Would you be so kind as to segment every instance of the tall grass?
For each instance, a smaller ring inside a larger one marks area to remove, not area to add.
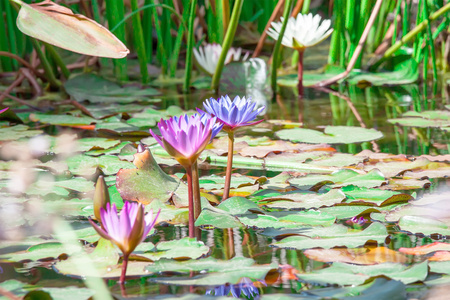
[[[189,91],[189,85],[196,73],[192,73],[193,66],[192,49],[204,42],[224,44],[227,48],[241,41],[250,51],[254,46],[258,35],[263,31],[277,4],[278,0],[242,0],[241,13],[232,21],[232,10],[241,0],[198,0],[195,10],[191,11],[193,0],[144,0],[91,0],[82,2],[71,1],[70,8],[93,18],[113,31],[116,36],[132,50],[132,55],[127,58],[113,61],[113,72],[118,81],[126,82],[131,74],[128,61],[137,58],[139,64],[141,84],[148,84],[151,79],[147,69],[148,64],[157,65],[161,71],[161,76],[174,77],[180,76],[178,70],[185,71],[184,89]],[[367,68],[367,60],[376,54],[370,69],[376,70],[402,46],[413,47],[413,56],[416,61],[422,64],[425,80],[437,80],[440,69],[449,68],[444,60],[445,40],[440,47],[436,46],[440,35],[448,28],[450,21],[448,14],[450,4],[440,0],[415,2],[407,0],[385,0],[367,39],[365,50],[356,63],[355,68]],[[314,7],[311,0],[302,0],[302,13],[307,13],[311,9],[313,13],[326,12],[331,8],[334,31],[330,41],[328,63],[345,68],[352,57],[374,5],[375,0],[333,0],[323,1],[322,7]],[[53,85],[57,83],[58,77],[67,78],[70,74],[55,49],[48,48],[40,53],[36,49],[36,44],[18,30],[15,24],[17,11],[9,1],[0,1],[0,50],[28,59],[32,51],[36,51],[45,56],[41,64]],[[17,70],[20,66],[16,59],[0,56],[0,71],[7,72]],[[226,39],[230,27],[241,26],[241,32],[254,34],[256,40],[245,38],[238,41],[234,34]],[[216,87],[221,75],[220,67],[211,85]],[[281,57],[277,56],[273,61],[275,67],[280,64]],[[100,59],[102,66],[112,63],[107,59]]]

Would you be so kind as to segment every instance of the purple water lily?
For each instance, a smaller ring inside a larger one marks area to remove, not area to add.
[[[128,260],[129,256],[134,250],[147,236],[152,228],[153,228],[160,213],[160,209],[154,216],[152,209],[148,214],[144,215],[144,205],[133,202],[125,202],[125,203],[119,216],[116,205],[107,203],[106,210],[102,208],[100,210],[102,224],[102,228],[91,220],[89,220],[91,224],[100,236],[111,241],[119,247],[123,254],[122,275],[121,273],[120,282],[124,282]]]
[[[225,183],[222,200],[229,198],[231,179],[231,174],[233,157],[234,141],[234,131],[240,127],[258,124],[264,120],[254,121],[259,114],[264,110],[265,106],[256,109],[256,104],[249,99],[242,97],[236,96],[233,101],[227,95],[221,97],[217,100],[213,98],[205,100],[204,104],[204,108],[208,114],[217,118],[217,120],[223,124],[223,128],[228,134],[229,141],[228,144],[228,156]],[[196,109],[201,113],[205,113],[200,109]]]
[[[213,98],[205,100],[204,105],[206,112],[213,116],[217,117],[218,121],[223,123],[225,132],[232,131],[239,127],[258,124],[264,120],[261,120],[253,122],[258,115],[264,110],[265,106],[255,109],[256,103],[251,101],[251,99],[247,99],[243,97],[236,96],[232,101],[227,94],[221,97],[217,100]],[[201,110],[197,109],[201,113],[205,113]]]
[[[194,237],[195,232],[194,227],[195,219],[199,216],[201,209],[200,191],[198,179],[197,159],[206,146],[211,140],[221,129],[222,125],[216,122],[217,118],[208,115],[204,114],[195,114],[191,116],[184,115],[179,117],[174,117],[167,120],[162,120],[157,124],[162,136],[158,136],[151,129],[150,132],[160,145],[186,169],[186,173],[188,184],[189,218],[189,236]]]
[[[199,155],[210,141],[212,137],[220,131],[216,124],[216,118],[208,118],[195,114],[191,116],[184,115],[184,116],[170,118],[169,120],[162,120],[158,123],[158,127],[161,133],[161,137],[156,134],[150,129],[150,132],[160,145],[184,167],[189,167],[197,160]]]

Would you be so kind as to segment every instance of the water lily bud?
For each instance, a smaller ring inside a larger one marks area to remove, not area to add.
[[[100,210],[101,208],[106,209],[108,203],[110,203],[110,198],[107,186],[103,176],[101,174],[98,178],[95,189],[94,198],[94,211],[95,219],[100,222],[101,222],[101,217]]]
[[[141,153],[145,151],[145,145],[141,143],[140,142],[137,148],[137,153]]]

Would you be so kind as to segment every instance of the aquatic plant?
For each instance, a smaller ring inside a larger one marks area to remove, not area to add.
[[[213,75],[216,69],[219,58],[222,51],[222,46],[218,44],[208,44],[193,50],[197,62],[202,70],[210,75]],[[242,48],[233,48],[233,47],[228,50],[225,61],[225,65],[233,61],[237,61],[242,60],[246,60],[250,54],[247,52],[242,55]]]
[[[207,99],[204,103],[204,108],[207,113],[217,118],[217,120],[223,124],[223,128],[228,134],[229,141],[228,142],[228,156],[226,176],[223,196],[223,200],[227,199],[229,196],[233,155],[234,141],[234,134],[235,130],[241,127],[258,124],[264,120],[254,121],[259,114],[264,110],[265,106],[255,109],[257,105],[248,98],[236,96],[232,101],[228,95],[226,95],[221,97],[217,100],[213,98]],[[204,113],[201,109],[197,109],[200,113]]]
[[[103,176],[101,175],[100,175],[97,180],[93,201],[94,205],[94,215],[97,221],[101,223],[102,225],[101,218],[101,209],[106,209],[108,204],[110,204],[110,196],[108,190],[108,188]]]
[[[125,202],[125,203],[119,216],[115,203],[111,206],[108,202],[106,209],[101,208],[100,211],[102,223],[102,227],[100,227],[90,219],[89,220],[91,224],[100,236],[112,242],[119,247],[123,254],[122,272],[120,278],[120,282],[123,283],[125,279],[129,256],[134,250],[147,236],[152,228],[153,228],[160,213],[160,209],[154,217],[152,209],[147,215],[144,215],[144,205],[133,202]]]
[[[306,15],[299,13],[296,18],[292,17],[288,20],[284,34],[282,37],[282,44],[287,47],[297,50],[299,54],[298,65],[298,84],[299,96],[303,95],[303,53],[305,49],[316,45],[323,41],[331,35],[334,29],[329,27],[332,25],[330,20],[326,19],[322,21],[321,17],[318,15],[314,15],[310,13]],[[267,34],[274,39],[278,41],[284,19],[282,16],[281,22],[271,22],[272,27],[268,30]]]
[[[0,114],[6,111],[8,108],[3,108],[5,109],[0,110]]]
[[[186,115],[178,117],[173,117],[168,120],[160,120],[158,127],[161,133],[161,137],[156,134],[150,129],[152,135],[161,146],[185,168],[188,182],[189,196],[189,236],[194,238],[194,223],[196,218],[200,212],[200,204],[199,187],[197,193],[197,188],[193,191],[194,185],[198,188],[197,160],[199,156],[214,135],[218,133],[221,129],[216,124],[216,118],[203,115],[196,114],[191,116]]]

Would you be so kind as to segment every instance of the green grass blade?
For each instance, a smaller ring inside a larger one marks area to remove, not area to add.
[[[222,51],[214,74],[212,80],[211,88],[216,91],[218,90],[219,84],[225,61],[229,49],[230,49],[232,42],[234,38],[243,4],[243,0],[236,0],[234,4],[233,10],[228,28],[222,46]]]
[[[187,35],[188,33],[187,45],[186,60],[185,75],[185,79],[183,89],[186,92],[188,92],[190,88],[190,84],[192,72],[193,62],[193,49],[195,41],[194,38],[194,25],[197,0],[191,0],[189,11],[189,25]]]
[[[147,61],[145,44],[143,31],[141,21],[140,14],[134,14],[132,19],[133,25],[133,31],[135,47],[138,57],[140,67],[141,77],[141,82],[146,85],[149,81],[149,76],[147,66]],[[138,0],[131,0],[131,8],[133,12],[138,9]]]

